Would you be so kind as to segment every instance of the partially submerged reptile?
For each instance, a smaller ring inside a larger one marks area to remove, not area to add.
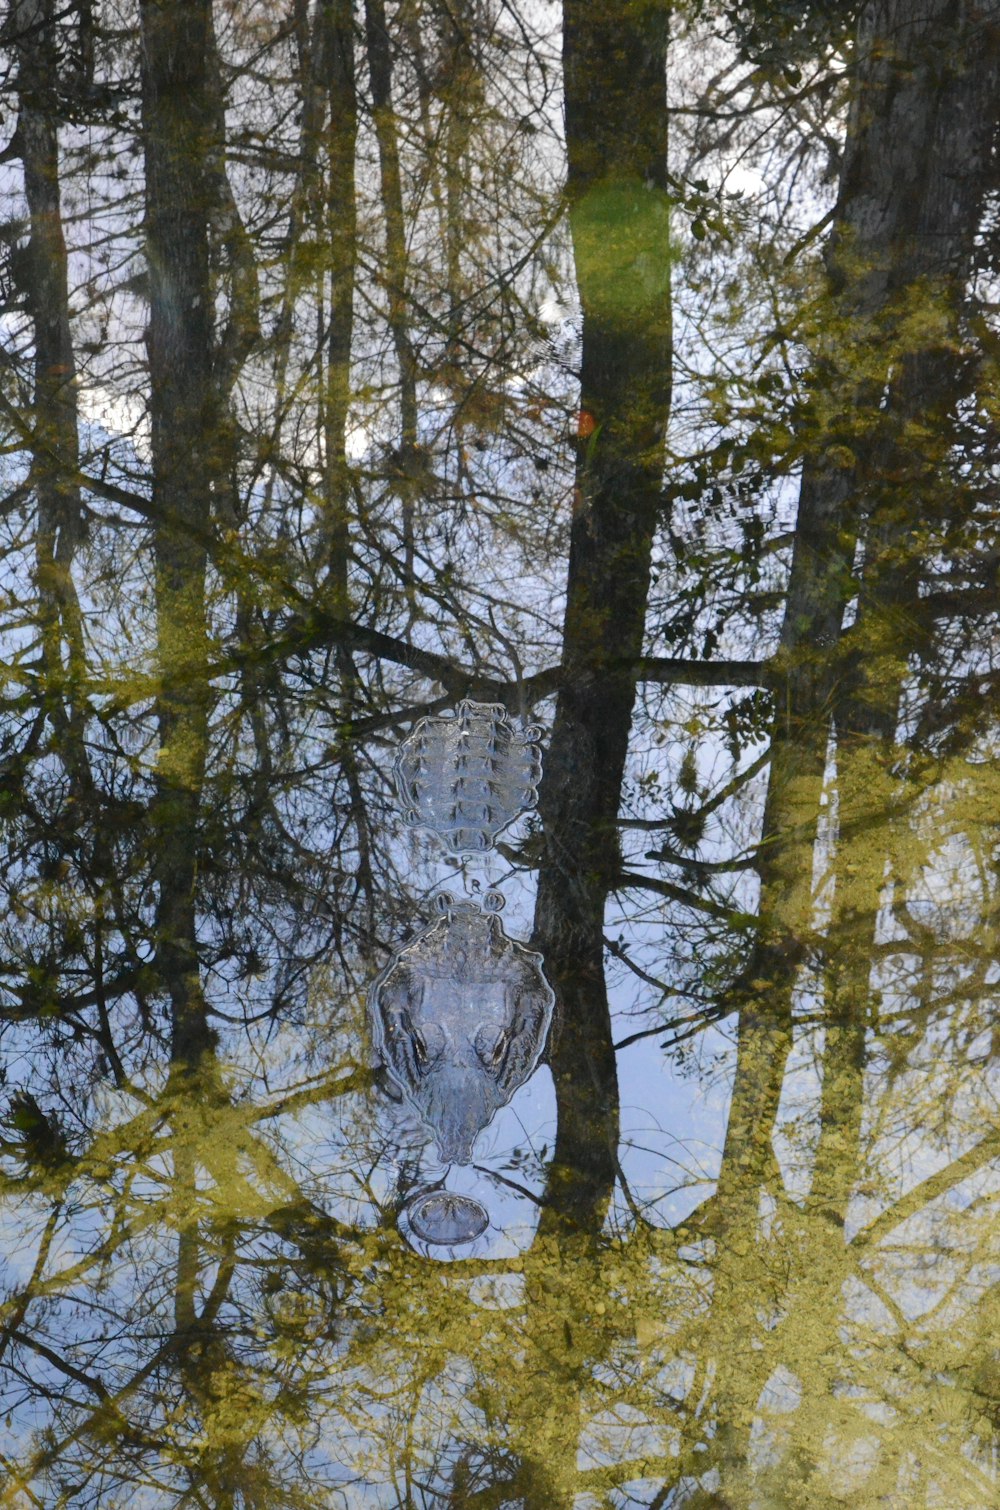
[[[473,902],[456,902],[446,893],[438,898],[440,918],[397,952],[370,989],[369,1006],[375,1040],[390,1078],[436,1140],[440,1157],[446,1163],[469,1164],[477,1135],[532,1073],[545,1046],[555,997],[541,969],[541,956],[506,936],[498,914],[504,899],[491,891],[484,910]]]

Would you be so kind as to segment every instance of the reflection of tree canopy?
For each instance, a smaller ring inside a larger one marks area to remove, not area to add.
[[[3,322],[0,1034],[4,1048],[1,1504],[20,1505],[602,1507],[994,1504],[997,1439],[995,959],[996,185],[1000,4],[865,0],[859,6],[700,5],[537,8],[468,3],[76,4],[15,0],[3,29],[8,115],[0,228]],[[546,724],[538,818],[502,837],[491,874],[534,903],[534,933],[558,1001],[548,1053],[556,1132],[496,1136],[477,1175],[520,1224],[444,1264],[410,1251],[395,1220],[421,1172],[420,1136],[387,1101],[365,1028],[364,991],[452,867],[403,833],[389,779],[393,750],[418,717],[470,695]],[[726,1117],[699,1147],[701,1094]]]

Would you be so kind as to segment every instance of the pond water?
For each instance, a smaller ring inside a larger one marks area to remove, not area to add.
[[[1000,213],[997,180],[1000,0],[630,4],[497,0],[15,0],[0,30],[0,521],[0,1510],[993,1510],[1000,1502],[1000,506]]]
[[[199,1066],[75,1081],[70,1017],[54,1053],[28,1025],[8,1032],[3,1219],[6,1503],[568,1506],[991,1505],[994,1488],[1000,1128],[997,1121],[995,776],[991,762],[968,755],[907,786],[884,809],[871,772],[852,790],[828,768],[825,789],[859,838],[838,860],[820,828],[809,883],[824,930],[768,978],[754,976],[737,1011],[730,979],[698,1004],[679,975],[668,999],[653,972],[663,952],[648,911],[609,901],[607,968],[620,1100],[614,1161],[591,1166],[557,1130],[565,1102],[544,1054],[553,996],[529,950],[532,881],[496,852],[454,858],[430,834],[396,837],[414,915],[396,928],[396,953],[350,997],[330,960],[313,964],[297,1010],[253,1023],[254,975],[211,987],[219,1027]],[[59,879],[21,890],[23,908],[68,907]],[[393,1028],[384,1002],[405,963]],[[246,1013],[239,1030],[221,1018],[226,1002]],[[504,933],[492,884],[509,892]],[[680,932],[701,920],[672,903]],[[445,1069],[433,1107],[420,1091]],[[509,1064],[520,1030],[531,1042]]]

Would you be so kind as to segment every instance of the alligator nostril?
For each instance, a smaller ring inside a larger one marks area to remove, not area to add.
[[[464,1166],[472,1163],[474,1143],[479,1131],[470,1135],[456,1130],[439,1130],[436,1135],[438,1154],[442,1163]]]

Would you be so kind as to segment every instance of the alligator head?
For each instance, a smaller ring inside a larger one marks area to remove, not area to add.
[[[374,984],[369,998],[373,1027],[388,1073],[436,1140],[442,1162],[469,1164],[476,1137],[533,1071],[543,1048],[550,1023],[554,996],[541,970],[541,957],[507,936],[496,913],[444,897],[441,918],[399,951]]]

